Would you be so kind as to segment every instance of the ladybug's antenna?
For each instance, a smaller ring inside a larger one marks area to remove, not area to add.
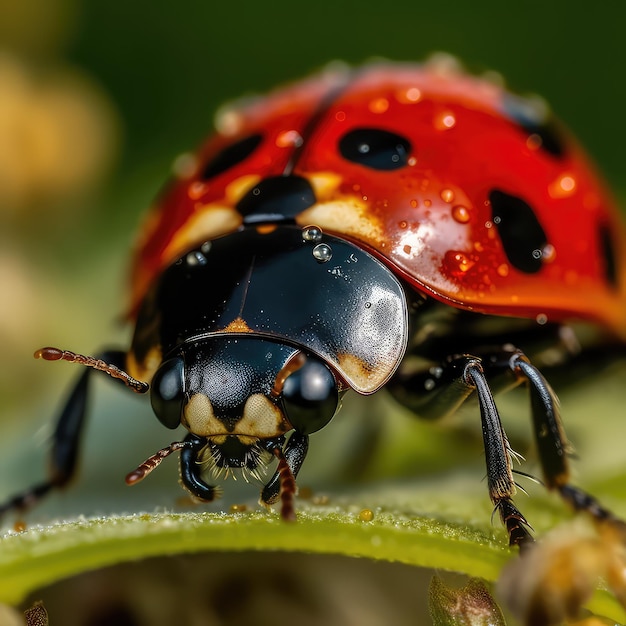
[[[126,372],[115,365],[107,362],[101,359],[51,347],[45,347],[34,352],[34,357],[43,359],[47,361],[55,361],[62,360],[83,365],[104,372],[113,378],[121,380],[127,386],[137,393],[146,393],[149,389],[149,385],[136,379]]]
[[[281,449],[278,447],[273,450],[274,455],[278,460],[278,466],[277,470],[280,480],[281,516],[283,520],[290,522],[296,522],[296,517],[294,499],[296,492],[296,481],[293,473]]]
[[[183,448],[189,446],[184,442],[173,442],[168,446],[158,451],[143,462],[134,470],[128,474],[125,479],[127,485],[131,486],[139,482],[159,466],[164,459],[174,452],[181,450]]]

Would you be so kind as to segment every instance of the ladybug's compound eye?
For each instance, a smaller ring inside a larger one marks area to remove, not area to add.
[[[398,169],[407,165],[408,160],[411,149],[411,145],[408,139],[386,130],[375,128],[357,128],[346,133],[339,141],[339,150],[343,157],[348,160],[372,169],[385,171]]]
[[[151,385],[151,404],[156,416],[163,425],[171,429],[177,428],[180,423],[184,397],[184,364],[182,358],[178,357],[163,362],[153,377]]]
[[[255,134],[244,138],[226,147],[220,152],[207,164],[200,177],[203,181],[214,177],[237,165],[250,155],[258,146],[261,142],[263,137],[261,134]]]
[[[282,390],[282,397],[283,409],[289,421],[297,431],[303,434],[308,434],[318,431],[329,423],[336,411],[339,399],[338,390],[334,376],[326,365],[317,359],[310,357],[304,357],[302,366],[294,371],[285,379]]]

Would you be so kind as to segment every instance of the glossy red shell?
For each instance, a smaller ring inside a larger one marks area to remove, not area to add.
[[[626,336],[626,240],[615,204],[577,143],[564,132],[564,151],[558,158],[542,149],[539,142],[506,113],[506,92],[494,84],[438,65],[375,64],[347,74],[345,70],[326,72],[263,97],[234,104],[220,116],[217,133],[198,151],[187,172],[171,183],[148,218],[138,250],[133,277],[133,310],[160,271],[196,243],[236,230],[243,222],[234,205],[245,193],[265,177],[280,175],[288,168],[311,182],[318,202],[297,216],[298,224],[315,224],[330,232],[361,242],[418,290],[457,307],[490,314],[558,320],[580,318],[599,323]],[[518,197],[532,207],[547,237],[541,270],[532,274],[511,266],[493,221],[488,192],[496,188]],[[413,147],[406,166],[392,171],[377,171],[346,159],[338,151],[338,141],[348,130],[361,127],[379,127],[407,138]],[[258,148],[242,161],[207,181],[199,178],[205,166],[225,147],[256,132],[264,136]],[[607,279],[607,256],[597,232],[602,228],[613,237],[614,282]]]

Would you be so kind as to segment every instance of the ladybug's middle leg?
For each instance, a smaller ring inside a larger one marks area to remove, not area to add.
[[[511,452],[502,429],[500,438],[509,454],[502,458],[496,433],[491,433],[485,428],[486,424],[499,422],[492,395],[493,388],[499,390],[525,383],[529,388],[534,433],[545,486],[550,490],[557,491],[574,510],[587,512],[598,522],[608,521],[626,534],[626,525],[600,504],[596,498],[570,483],[569,453],[570,449],[560,418],[556,396],[541,373],[520,350],[508,345],[499,349],[484,349],[479,351],[481,357],[451,357],[439,367],[412,374],[397,373],[389,386],[396,397],[419,415],[429,418],[442,417],[455,411],[475,388],[478,396],[483,418],[483,431],[487,460],[487,468],[491,497],[498,508],[509,533],[511,544],[524,543],[526,539],[522,531],[521,542],[516,538],[515,519],[523,525],[525,521],[516,509],[509,511],[507,492],[514,493],[510,469]],[[462,377],[457,369],[465,358],[470,366],[472,358],[480,367],[469,368]],[[504,490],[493,489],[494,477],[499,472],[504,479]],[[509,467],[501,468],[492,460],[490,469],[490,457],[495,453],[496,457],[509,462]],[[497,500],[501,492],[505,496],[503,500]]]
[[[534,430],[539,459],[542,467],[545,485],[548,489],[557,491],[565,501],[576,511],[583,511],[589,514],[598,522],[606,521],[617,526],[622,533],[626,532],[626,524],[601,505],[595,497],[570,483],[570,473],[568,457],[570,452],[570,446],[565,435],[560,419],[557,400],[549,385],[541,373],[521,352],[517,351],[509,358],[509,368],[528,382]]]
[[[441,417],[454,411],[475,391],[479,402],[486,460],[489,495],[507,530],[510,544],[523,546],[533,542],[525,518],[513,502],[512,498],[516,491],[510,462],[514,455],[502,425],[481,359],[471,355],[458,355],[450,358],[439,367],[424,374],[405,376],[398,374],[388,387],[403,402],[422,416],[430,418]]]

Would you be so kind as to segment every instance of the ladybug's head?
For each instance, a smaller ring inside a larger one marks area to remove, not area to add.
[[[161,365],[154,376],[151,387],[151,403],[157,417],[166,427],[174,429],[182,424],[195,436],[204,440],[206,444],[200,458],[216,469],[244,468],[253,470],[269,458],[267,454],[284,442],[284,435],[291,430],[306,435],[323,428],[333,417],[339,404],[339,384],[333,371],[319,358],[294,347],[246,333],[239,334],[225,333],[186,342],[180,346]]]

